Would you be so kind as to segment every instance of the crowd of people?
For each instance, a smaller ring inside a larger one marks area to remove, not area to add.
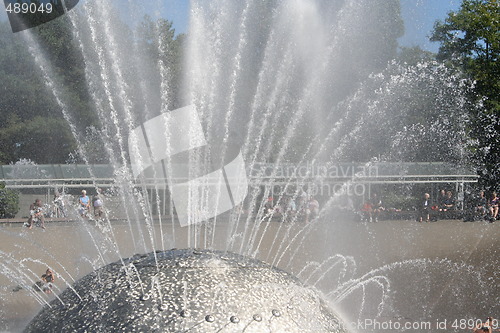
[[[467,213],[469,217],[471,221],[482,220],[493,222],[500,218],[499,213],[500,199],[495,191],[487,196],[485,191],[481,191],[469,201],[468,207],[464,207],[461,200],[459,208],[456,198],[451,190],[442,189],[436,199],[432,199],[429,193],[425,193],[413,207],[407,207],[410,212],[415,211],[417,222],[427,222],[440,219],[453,219],[460,218]],[[285,221],[305,220],[307,223],[319,215],[320,205],[317,199],[303,192],[295,195],[280,195],[277,199],[272,196],[268,197],[263,206],[262,221],[279,218]],[[68,217],[68,207],[72,207],[74,200],[67,195],[56,191],[51,205],[43,205],[41,200],[37,199],[30,206],[30,214],[26,226],[31,229],[34,225],[45,229],[45,217]],[[364,201],[356,212],[351,200],[348,209],[359,215],[362,221],[371,222],[377,222],[384,218],[390,217],[391,213],[402,211],[399,209],[385,206],[381,197],[376,193],[372,193],[369,199]],[[95,196],[89,197],[86,190],[82,190],[76,201],[78,215],[84,218],[91,218],[100,219],[104,217],[105,213],[103,202],[104,194],[101,189],[97,189]],[[341,204],[338,208],[345,208]]]
[[[499,208],[500,200],[496,192],[492,192],[489,201],[486,197],[484,191],[480,191],[477,201],[475,205],[474,210],[478,219],[484,220],[488,220],[492,222],[496,221],[499,217]]]
[[[381,213],[386,210],[383,205],[381,200],[376,193],[373,193],[372,197],[368,200],[364,202],[361,209],[362,221],[371,222],[378,222],[380,218]]]
[[[456,201],[451,191],[441,190],[437,200],[437,202],[433,202],[430,197],[429,193],[425,193],[423,198],[421,199],[417,208],[418,212],[417,222],[429,222],[433,219],[442,218],[450,218],[457,209]],[[467,217],[463,218],[471,221],[482,220],[492,223],[498,219],[499,207],[499,199],[496,192],[494,190],[488,199],[485,194],[485,191],[480,191],[477,196],[473,196],[467,201],[469,202],[468,207],[464,207]]]
[[[480,191],[477,196],[469,196],[468,203],[460,206],[452,191],[443,189],[439,193],[437,199],[433,199],[429,193],[424,193],[414,207],[406,207],[408,211],[416,211],[416,220],[419,222],[426,222],[435,221],[439,219],[452,219],[463,218],[471,221],[475,221],[479,220],[493,222],[499,219],[499,199],[496,192],[493,192],[487,197],[485,191]],[[359,209],[362,221],[371,222],[376,222],[384,216],[387,217],[393,212],[401,212],[401,209],[393,208],[386,208],[382,202],[382,199],[374,192],[371,197],[363,202]]]
[[[318,216],[320,206],[318,201],[313,197],[308,197],[306,193],[304,192],[297,196],[290,196],[284,195],[276,199],[271,196],[268,197],[266,202],[264,205],[264,213],[262,219],[264,221],[276,218],[280,218],[284,221],[294,221],[298,219],[308,222]]]
[[[73,206],[72,202],[74,201],[71,196],[55,191],[52,203],[44,205],[41,199],[37,198],[29,207],[29,215],[28,220],[25,224],[30,230],[34,226],[38,226],[45,229],[45,217],[68,217],[68,207]],[[88,196],[86,190],[82,190],[80,195],[77,200],[77,206],[76,210],[79,215],[84,218],[93,217],[99,219],[104,216],[103,197],[103,191],[99,188],[96,193],[92,198]]]

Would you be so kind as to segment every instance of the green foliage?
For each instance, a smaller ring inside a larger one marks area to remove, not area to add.
[[[5,188],[5,184],[0,183],[0,218],[13,218],[19,210],[19,193],[13,190]]]
[[[6,121],[0,122],[0,163],[8,163],[16,161],[22,158],[29,158],[39,163],[63,163],[67,158],[69,152],[75,149],[75,140],[70,132],[68,124],[64,121],[60,107],[55,100],[53,94],[47,87],[25,44],[22,34],[13,34],[7,24],[0,23],[0,75],[2,79],[2,84],[0,90],[0,117]],[[83,87],[76,84],[75,80],[83,80],[82,64],[77,61],[72,61],[68,51],[71,47],[71,43],[66,37],[60,36],[56,37],[56,30],[65,30],[59,26],[64,25],[63,20],[56,20],[33,30],[37,34],[45,34],[47,39],[54,39],[61,38],[59,44],[65,44],[65,51],[47,46],[44,52],[52,53],[53,58],[68,58],[68,67],[59,67],[54,76],[62,77],[64,93],[69,103],[79,114],[89,114],[83,111],[90,108],[83,102],[86,91]],[[63,61],[58,64],[63,66]],[[76,71],[79,66],[80,72]]]
[[[91,99],[87,87],[87,82],[85,76],[85,63],[77,42],[72,32],[73,28],[67,16],[66,15],[53,21],[44,24],[33,29],[36,39],[45,57],[50,63],[52,70],[50,74],[57,85],[56,89],[61,90],[59,95],[64,97],[63,101],[71,110],[72,120],[79,130],[83,132],[87,126],[97,125],[97,120],[94,114],[94,110],[91,104]],[[57,109],[57,114],[62,116],[60,105],[56,105],[52,110],[52,116]],[[54,100],[53,94],[48,90],[44,83],[41,83],[46,93]]]
[[[174,109],[181,106],[180,95],[183,67],[183,48],[185,39],[185,35],[181,34],[176,36],[175,31],[172,27],[172,22],[161,18],[154,22],[150,17],[146,15],[137,30],[138,39],[137,43],[139,48],[143,53],[147,63],[155,64],[148,69],[153,71],[148,74],[149,90],[161,94],[166,91],[168,95],[163,97],[168,105],[163,105],[168,109]],[[158,95],[157,98],[162,98]]]
[[[42,81],[27,49],[24,41],[19,34],[12,34],[7,22],[0,22],[0,76],[2,80],[0,87],[0,114],[2,119],[10,119],[15,117],[22,121],[29,119],[36,115],[41,116],[45,116],[50,114],[50,110],[54,110],[56,106],[51,95],[47,91]],[[4,127],[9,124],[2,121],[0,127]]]
[[[499,61],[500,51],[500,3],[496,0],[464,0],[459,11],[450,13],[444,22],[436,22],[431,40],[440,42],[441,44],[438,55],[439,60],[449,61],[456,65],[462,67],[478,81],[478,91],[487,96],[500,96],[500,65]]]
[[[417,205],[418,199],[412,196],[403,195],[400,193],[394,193],[388,192],[390,193],[384,193],[383,202],[385,209],[392,209],[411,210]]]
[[[414,66],[419,63],[431,61],[435,60],[435,55],[431,52],[423,50],[418,46],[412,47],[401,47],[398,55],[397,59],[400,63],[409,65]]]
[[[15,122],[5,128],[0,128],[0,139],[4,156],[0,156],[0,162],[6,164],[12,161],[24,158],[35,160],[40,164],[64,163],[69,153],[75,149],[75,144],[72,135],[64,119],[37,116],[29,120],[22,122]]]
[[[483,185],[489,188],[498,187],[500,182],[500,36],[500,2],[496,0],[464,0],[458,12],[451,12],[444,22],[437,22],[434,27],[434,31],[431,40],[441,43],[438,55],[438,59],[460,68],[476,81],[476,87],[471,97],[477,100],[482,100],[485,106],[484,110],[478,113],[471,112],[473,117],[470,127],[470,134],[475,141],[472,147]]]
[[[80,152],[86,153],[86,160],[92,163],[108,163],[107,153],[100,138],[101,122],[96,112],[96,101],[90,96],[86,70],[95,70],[95,64],[100,63],[91,56],[85,64],[82,52],[73,32],[73,27],[68,17],[66,15],[30,30],[40,49],[34,52],[41,52],[50,65],[50,75],[56,87],[48,88],[40,70],[28,48],[22,34],[13,34],[7,22],[0,22],[0,76],[3,80],[0,89],[0,163],[9,163],[28,158],[39,164],[48,163],[65,163],[70,155],[82,162]],[[140,26],[137,35],[132,34],[129,27],[117,17],[111,22],[119,33],[119,44],[128,47],[135,44],[142,53],[139,59],[148,71],[138,80],[139,74],[132,66],[122,68],[125,80],[130,86],[129,97],[137,117],[141,117],[144,112],[144,104],[150,103],[150,110],[160,110],[162,91],[168,91],[168,109],[179,107],[182,66],[182,47],[184,35],[175,36],[171,22],[161,19],[154,22],[147,16]],[[54,96],[53,89],[57,91],[67,109],[65,116]],[[150,85],[149,90],[154,92],[152,96],[145,96],[139,87],[142,82]],[[123,51],[124,64],[137,60],[131,58],[133,53]],[[76,132],[72,133],[65,119],[69,116]],[[81,16],[75,15],[82,29],[86,27],[84,20]],[[102,102],[98,107],[102,108],[108,113],[110,106]],[[116,129],[108,129],[107,135],[111,137],[116,134]],[[166,69],[167,75],[162,77],[160,67]],[[73,133],[77,136],[81,144],[78,148]]]

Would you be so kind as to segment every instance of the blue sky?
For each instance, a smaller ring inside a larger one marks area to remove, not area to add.
[[[444,20],[449,12],[458,10],[462,1],[460,0],[401,0],[402,17],[405,23],[405,34],[399,41],[401,46],[419,46],[428,51],[437,52],[439,44],[430,42],[428,39],[436,20]],[[186,32],[188,24],[189,8],[189,0],[178,0],[176,1],[164,1],[169,4],[162,9],[162,14],[172,21],[177,33]],[[141,0],[145,3],[152,3],[159,0]]]
[[[460,7],[461,0],[401,0],[402,12],[402,16],[405,23],[405,34],[399,41],[402,46],[418,46],[430,51],[436,52],[438,48],[438,44],[429,42],[428,39],[434,23],[437,19],[444,20],[448,12],[456,10]],[[144,8],[159,8],[154,12],[149,14],[152,16],[162,16],[172,21],[175,29],[177,33],[186,32],[188,26],[189,8],[189,0],[138,0]],[[0,10],[0,20],[6,20],[6,14],[4,10]],[[159,2],[162,5],[158,6]]]
[[[461,0],[401,0],[402,17],[405,23],[405,34],[399,41],[401,46],[419,46],[426,50],[437,52],[439,45],[436,43],[429,42],[428,38],[433,28],[434,22],[438,19],[444,21],[450,11],[455,11],[460,8]]]

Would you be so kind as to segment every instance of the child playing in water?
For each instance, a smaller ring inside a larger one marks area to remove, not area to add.
[[[48,268],[47,268],[46,272],[41,277],[43,285],[42,286],[42,291],[43,291],[48,294],[52,293],[52,284],[54,281],[55,280],[53,272]]]
[[[33,225],[33,224],[40,225],[41,229],[45,229],[44,222],[44,215],[42,202],[40,199],[36,199],[34,203],[30,205],[30,216],[26,225],[27,225],[29,229],[32,229]]]

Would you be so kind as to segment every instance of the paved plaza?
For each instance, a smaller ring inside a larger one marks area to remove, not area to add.
[[[500,314],[498,259],[499,255],[500,223],[473,222],[467,223],[457,220],[444,220],[431,223],[419,223],[411,221],[383,221],[376,223],[361,223],[337,221],[321,221],[316,224],[268,222],[261,222],[253,242],[245,240],[245,244],[254,244],[251,252],[260,259],[272,263],[295,274],[327,293],[350,279],[362,282],[376,276],[388,279],[388,299],[383,299],[377,289],[367,284],[364,297],[356,290],[345,300],[338,303],[338,308],[349,321],[372,317],[381,304],[385,308],[378,320],[433,320],[444,319],[479,318]],[[228,248],[235,252],[240,249],[240,239],[234,238],[232,244],[229,235],[243,235],[246,227],[250,229],[256,224],[231,226],[227,221],[220,221],[214,226],[175,227],[168,221],[155,221],[151,231],[139,224],[116,220],[109,225],[96,225],[94,221],[48,222],[45,231],[39,228],[27,229],[20,223],[1,223],[0,228],[0,239],[4,275],[0,275],[0,330],[16,332],[38,312],[43,302],[52,300],[66,285],[106,263],[138,253],[150,252],[152,239],[156,249],[166,248],[203,247]],[[26,280],[36,280],[45,270],[47,266],[51,267],[57,275],[53,293],[48,295],[25,288],[15,291]],[[336,262],[331,258],[338,254],[345,258],[352,257],[354,262],[348,263],[344,280],[339,275],[328,271],[328,263],[316,273],[302,270],[313,263]],[[15,274],[5,274],[16,270],[26,275],[15,278]]]

